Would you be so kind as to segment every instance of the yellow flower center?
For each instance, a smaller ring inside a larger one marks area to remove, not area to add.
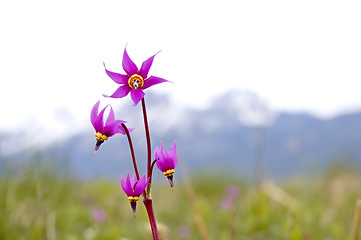
[[[169,177],[173,175],[175,171],[176,170],[173,169],[169,170],[163,173],[166,177]]]
[[[139,197],[135,197],[129,196],[128,199],[130,201],[138,201],[139,199]]]
[[[135,89],[135,90],[140,88],[144,85],[144,81],[142,77],[136,74],[135,74],[131,76],[128,81],[128,85],[133,89]]]
[[[99,133],[96,133],[95,135],[96,139],[100,141],[104,141],[108,139],[108,137]]]

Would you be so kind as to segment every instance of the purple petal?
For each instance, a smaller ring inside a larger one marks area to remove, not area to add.
[[[103,130],[103,134],[109,137],[110,137],[116,134],[117,132],[118,134],[118,128],[123,126],[120,125],[123,123],[125,123],[125,121],[121,120],[115,120],[113,121],[108,123],[104,126]]]
[[[140,196],[143,192],[147,186],[149,181],[149,178],[147,182],[145,182],[145,173],[140,179],[135,187],[134,192],[134,193],[136,196]]]
[[[133,75],[138,73],[138,69],[134,62],[131,60],[125,48],[123,57],[122,64],[124,70],[127,74],[129,77]]]
[[[150,76],[149,78],[144,81],[144,85],[143,85],[142,89],[146,89],[154,85],[165,82],[169,82],[169,81],[162,78],[157,77],[153,76]]]
[[[119,98],[121,98],[127,96],[131,90],[131,88],[127,85],[123,85],[121,86],[111,95],[110,96],[106,95],[103,94],[104,97]]]
[[[126,75],[121,74],[113,72],[110,71],[106,69],[105,65],[103,62],[105,70],[108,76],[115,82],[119,84],[128,84],[128,80],[130,78]]]
[[[172,158],[173,165],[173,169],[177,166],[178,160],[177,152],[176,147],[176,140],[172,146],[169,151],[170,155],[171,160]]]
[[[126,183],[126,181],[123,176],[122,174],[121,179],[121,186],[126,195],[129,196],[133,193],[131,192],[130,192],[128,187]]]
[[[131,92],[131,97],[134,103],[134,106],[136,106],[139,102],[142,98],[143,100],[144,95],[145,95],[143,91],[139,89],[136,90],[132,89]]]
[[[107,106],[104,108],[103,108],[97,117],[94,122],[94,127],[96,131],[96,132],[103,133],[104,124],[103,119],[104,112],[107,107]]]
[[[110,105],[110,110],[107,120],[105,124],[106,125],[110,122],[114,121],[115,119],[115,115],[113,110],[111,106]]]
[[[94,128],[95,128],[95,121],[97,117],[99,105],[100,105],[100,101],[98,101],[93,107],[91,111],[91,114],[90,119],[91,117],[91,122]]]
[[[159,52],[156,53],[156,54],[149,58],[145,61],[143,62],[140,70],[139,73],[143,78],[144,79],[146,79],[151,66],[152,66],[152,65],[154,58]]]
[[[159,151],[159,147],[157,146],[154,152],[155,158],[156,159],[158,159],[160,154]]]
[[[119,133],[123,135],[126,135],[126,133],[123,126],[121,125],[115,129],[115,133]],[[129,132],[129,133],[133,131],[135,129],[133,128],[127,128]]]
[[[157,160],[156,164],[160,171],[165,172],[165,171],[169,170],[169,165],[167,161],[166,160],[166,156],[165,156],[163,151],[157,147],[155,151],[156,158]]]
[[[131,185],[134,190],[134,186],[138,181],[138,180],[135,174],[133,174],[133,176],[131,180]]]
[[[128,172],[126,180],[126,185],[128,193],[127,195],[130,196],[134,195],[133,194],[133,190],[130,179],[129,172]]]

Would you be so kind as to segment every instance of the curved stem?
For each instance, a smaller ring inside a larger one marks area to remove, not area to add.
[[[144,98],[140,101],[142,101],[142,106],[144,122],[146,136],[147,148],[147,177],[150,178],[150,179],[147,192],[149,194],[151,183],[151,177],[152,173],[151,166],[152,162],[151,161],[151,147],[150,134],[149,129],[147,116],[145,102]]]
[[[133,164],[136,176],[139,181],[140,178],[136,162],[134,150],[132,142],[129,131],[123,122],[122,124],[121,124],[125,131],[127,136],[130,149],[133,162]]]

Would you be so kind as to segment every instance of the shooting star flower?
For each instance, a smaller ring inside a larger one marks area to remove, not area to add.
[[[157,166],[163,173],[168,179],[172,188],[174,187],[173,178],[174,170],[177,165],[178,159],[176,147],[176,140],[168,152],[162,143],[160,148],[157,146],[155,150],[155,157]]]
[[[106,109],[109,105],[108,105],[104,108],[98,114],[99,104],[100,106],[100,101],[98,101],[93,107],[91,113],[91,117],[90,115],[91,122],[96,132],[95,135],[97,141],[95,147],[95,151],[94,155],[99,148],[102,143],[110,137],[118,133],[125,135],[126,134],[124,129],[121,125],[122,123],[126,123],[126,121],[120,120],[115,120],[115,117],[114,112],[111,106],[110,107],[110,111],[107,119],[105,123],[105,125],[103,119],[104,113]],[[131,131],[134,129],[129,129],[127,130]]]
[[[121,185],[123,190],[128,197],[128,199],[130,202],[131,207],[134,214],[136,211],[136,204],[139,199],[139,196],[143,193],[149,182],[149,177],[146,181],[145,179],[145,175],[142,176],[138,181],[136,176],[134,173],[131,181],[130,179],[129,172],[127,175],[126,181],[122,175],[121,178]]]
[[[169,81],[162,78],[152,76],[148,77],[148,73],[155,57],[157,53],[142,63],[140,70],[130,58],[125,48],[122,62],[122,66],[127,75],[112,72],[106,69],[104,63],[104,67],[107,74],[115,83],[122,84],[111,96],[105,95],[103,96],[107,97],[118,98],[122,98],[126,96],[130,93],[132,99],[135,107],[143,97],[146,94],[142,91],[152,86],[164,82]]]

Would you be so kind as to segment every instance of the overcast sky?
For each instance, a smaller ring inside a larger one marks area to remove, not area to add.
[[[146,59],[160,50],[154,61],[150,74],[170,80],[175,84],[162,84],[151,89],[171,93],[179,102],[200,107],[206,105],[209,99],[229,89],[248,89],[254,91],[267,100],[273,109],[296,111],[306,110],[325,117],[361,108],[360,80],[361,75],[361,1],[304,0],[300,1],[256,1],[168,1],[89,1],[65,0],[59,1],[21,0],[0,2],[0,74],[1,84],[0,93],[1,107],[0,130],[24,126],[24,122],[38,121],[54,128],[62,124],[62,119],[67,114],[76,122],[88,118],[91,107],[100,98],[104,104],[112,101],[102,97],[102,93],[111,94],[118,86],[105,75],[103,61],[111,71],[123,73],[121,63],[123,51],[126,44],[130,56],[138,66]]]

